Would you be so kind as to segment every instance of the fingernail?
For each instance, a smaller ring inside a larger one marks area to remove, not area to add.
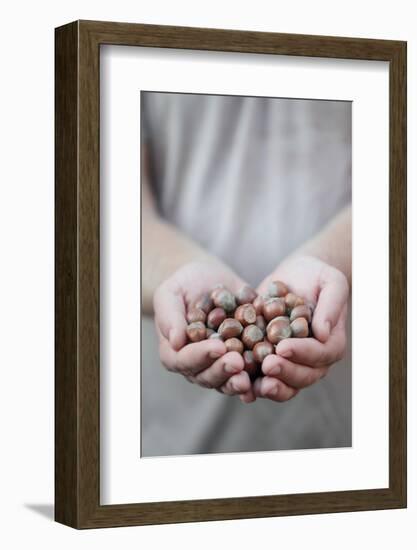
[[[279,352],[279,356],[280,355],[285,358],[290,358],[293,354],[293,353],[291,349],[287,349],[282,352]]]
[[[267,393],[268,396],[273,397],[277,396],[278,392],[278,386],[276,385],[274,385]]]
[[[281,370],[281,367],[282,366],[278,365],[273,367],[268,371],[268,375],[276,376],[280,374]]]
[[[241,394],[239,397],[242,402],[246,404],[249,404],[255,401],[255,399],[247,394]]]
[[[241,368],[237,367],[234,365],[226,364],[225,367],[225,372],[229,374],[236,374],[240,372],[241,370]]]
[[[261,393],[266,396],[271,395],[275,387],[275,384],[272,379],[268,378],[264,378],[262,381]]]

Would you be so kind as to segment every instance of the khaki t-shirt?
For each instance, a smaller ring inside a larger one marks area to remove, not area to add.
[[[351,201],[351,102],[157,93],[142,93],[142,139],[149,144],[152,164],[152,185],[160,214],[211,252],[221,258],[246,280],[255,287],[291,252],[321,229],[329,220]],[[350,338],[346,358],[334,366],[326,378],[299,393],[293,400],[282,404],[260,399],[249,406],[215,391],[201,388],[165,370],[159,361],[157,341],[152,319],[144,316],[142,326],[142,452],[143,456],[346,446],[351,446],[351,371]]]

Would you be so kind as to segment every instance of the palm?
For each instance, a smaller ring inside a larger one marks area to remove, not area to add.
[[[267,290],[269,283],[274,280],[280,280],[286,283],[290,290],[304,299],[308,303],[316,304],[320,293],[321,283],[323,272],[328,266],[315,258],[305,256],[289,260],[283,263],[271,274],[262,282],[258,289],[259,294],[264,294]]]
[[[222,284],[235,293],[245,283],[231,270],[221,264],[190,263],[178,270],[168,282],[172,291],[177,293],[181,296],[183,301],[184,311],[203,294],[209,292],[218,284]]]

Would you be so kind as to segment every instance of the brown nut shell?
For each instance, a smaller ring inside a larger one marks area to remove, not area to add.
[[[209,339],[213,333],[214,335],[215,333],[215,331],[214,330],[210,328],[206,328],[206,338]]]
[[[235,312],[234,316],[244,327],[251,324],[254,324],[256,320],[256,312],[254,306],[248,303],[238,306]]]
[[[214,298],[217,293],[222,289],[224,289],[226,288],[223,284],[219,283],[218,284],[214,286],[210,294],[211,299],[214,301]]]
[[[213,308],[213,302],[209,294],[208,293],[204,293],[197,299],[193,305],[193,308],[202,309],[207,315]]]
[[[263,316],[264,315],[258,315],[255,322],[256,326],[261,329],[265,337],[266,331],[266,326],[267,324]]]
[[[214,332],[209,336],[209,339],[217,339],[223,341],[223,339],[221,335],[217,332],[212,331]]]
[[[304,304],[304,300],[300,297],[295,294],[290,292],[285,297],[285,303],[288,309],[291,310],[297,306],[299,305],[303,305]]]
[[[239,305],[248,304],[253,302],[257,296],[257,294],[255,290],[249,286],[245,284],[238,292],[236,298],[237,298],[237,302]]]
[[[309,328],[307,320],[303,317],[299,317],[292,321],[290,325],[293,337],[298,338],[305,338],[309,336]]]
[[[262,363],[266,356],[274,353],[274,348],[273,346],[270,342],[266,341],[262,341],[264,342],[259,342],[254,346],[253,351],[253,356],[256,362]]]
[[[224,340],[231,338],[240,336],[242,332],[243,328],[240,322],[233,318],[226,318],[221,324],[218,329],[218,333],[221,335]]]
[[[203,340],[206,339],[206,328],[203,322],[195,322],[188,325],[186,331],[188,337],[191,342],[198,342]]]
[[[263,309],[263,315],[266,321],[270,321],[276,317],[285,315],[286,311],[286,306],[284,298],[270,298],[264,302]]]
[[[281,281],[274,281],[269,284],[268,288],[268,292],[269,296],[274,297],[284,297],[287,293],[288,295],[289,290],[286,284]]]
[[[249,377],[252,382],[256,377],[260,375],[261,371],[260,365],[256,363],[253,356],[253,352],[249,350],[245,350],[243,354],[244,366],[244,371],[248,372]]]
[[[258,295],[254,300],[253,302],[253,306],[255,307],[256,314],[259,315],[263,314],[263,305],[265,300],[264,300],[263,296]]]
[[[244,346],[241,340],[235,337],[227,339],[226,339],[224,343],[228,352],[233,351],[235,351],[241,354],[243,354],[244,350]]]
[[[198,308],[193,308],[188,311],[187,315],[187,319],[188,323],[200,322],[205,323],[207,316],[205,312],[202,309]]]
[[[312,315],[310,307],[306,305],[298,305],[293,308],[291,312],[290,319],[291,322],[298,318],[305,318],[307,322],[311,322],[311,317]]]
[[[237,305],[235,296],[228,290],[221,288],[214,296],[213,301],[215,306],[224,309],[228,314],[233,313]]]
[[[217,307],[213,309],[212,309],[208,315],[207,318],[207,325],[209,328],[217,330],[221,323],[225,320],[227,316],[225,311],[221,308]]]
[[[249,325],[244,328],[241,339],[247,349],[252,350],[255,344],[263,340],[264,336],[261,330],[258,326],[254,325]]]
[[[289,318],[284,316],[280,316],[270,321],[267,327],[267,337],[269,341],[273,344],[278,344],[282,339],[290,338],[292,333],[290,325]]]

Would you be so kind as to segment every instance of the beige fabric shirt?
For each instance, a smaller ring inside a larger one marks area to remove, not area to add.
[[[142,93],[142,138],[149,142],[153,170],[153,186],[160,214],[226,262],[254,287],[291,252],[317,232],[338,212],[351,201],[351,106],[350,102],[154,93]],[[152,319],[144,317],[142,325],[142,452],[143,456],[346,446],[351,446],[351,395],[350,338],[347,357],[332,368],[328,376],[287,403],[280,404],[261,399],[250,405],[191,384],[181,377],[167,372],[159,362],[157,341]],[[249,249],[251,261],[246,261]]]

